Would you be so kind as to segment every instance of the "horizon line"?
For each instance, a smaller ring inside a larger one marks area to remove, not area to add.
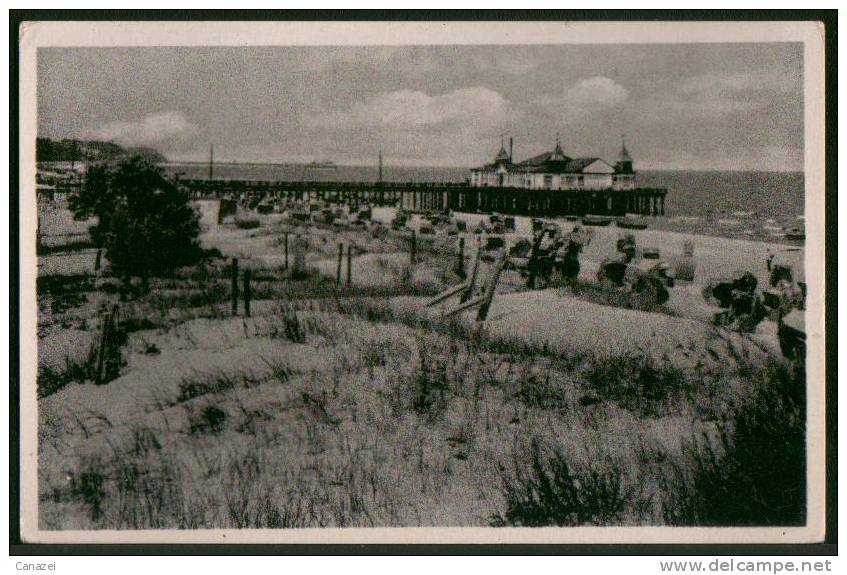
[[[805,173],[804,168],[782,170],[759,168],[742,168],[738,169],[724,168],[665,167],[648,167],[635,170],[637,172],[749,172],[788,173]],[[215,160],[214,165],[245,165],[268,166],[308,166],[310,162],[296,161],[283,162],[273,161]],[[383,163],[383,168],[443,169],[460,170],[473,170],[474,166],[463,166],[431,164],[391,164]],[[176,164],[199,165],[208,166],[209,160],[183,160],[169,159],[158,164]],[[360,163],[362,164],[332,162],[333,166],[349,168],[378,168],[380,164]]]

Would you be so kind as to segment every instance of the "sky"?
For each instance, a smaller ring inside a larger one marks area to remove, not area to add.
[[[503,138],[513,137],[515,161],[553,149],[558,134],[565,153],[572,157],[601,157],[613,163],[619,152],[622,134],[638,169],[662,169],[802,171],[803,159],[802,44],[742,44],[335,47],[267,47],[41,48],[38,53],[38,127],[40,137],[108,140],[125,146],[151,146],[175,161],[206,161],[213,143],[217,161],[288,162],[331,160],[339,164],[374,165],[381,148],[387,165],[472,167],[493,160]]]

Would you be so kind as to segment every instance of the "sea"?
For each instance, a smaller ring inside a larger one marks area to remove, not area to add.
[[[671,228],[674,222],[686,224],[692,231],[737,237],[760,237],[769,235],[778,238],[783,229],[803,226],[805,178],[802,172],[724,171],[645,171],[637,173],[637,186],[666,188],[665,220]],[[273,164],[219,163],[214,165],[214,178],[219,179],[302,181],[343,181],[378,182],[379,172],[377,166],[355,166],[339,165],[332,168],[317,168],[301,164]],[[406,167],[384,166],[383,180],[399,182],[465,182],[469,175],[469,169],[450,167]],[[179,173],[184,178],[200,179],[208,177],[209,165],[201,163],[166,163],[161,166],[172,175]]]

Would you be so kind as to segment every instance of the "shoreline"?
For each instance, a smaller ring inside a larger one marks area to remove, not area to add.
[[[554,222],[563,227],[578,225],[586,229],[594,230],[596,234],[618,236],[625,233],[632,233],[636,238],[643,237],[649,238],[655,234],[661,234],[662,238],[682,241],[690,239],[695,240],[699,238],[735,242],[739,245],[770,246],[776,249],[805,249],[805,241],[794,241],[776,238],[771,239],[765,236],[755,237],[740,237],[718,234],[701,233],[697,230],[684,228],[685,222],[674,222],[670,225],[680,224],[680,229],[673,229],[667,225],[661,225],[672,218],[652,217],[647,216],[639,220],[648,223],[648,228],[641,230],[622,228],[616,225],[602,226],[585,226],[580,220],[574,221],[569,221],[564,218],[536,218],[546,221]],[[485,213],[454,212],[454,218],[466,220],[469,225],[475,225],[479,222],[488,220],[491,214]],[[516,225],[515,234],[530,236],[532,216],[514,216]],[[422,214],[412,214],[412,220],[420,220]],[[380,217],[390,224],[391,216]],[[380,210],[393,211],[397,208],[380,208]]]
[[[688,173],[707,174],[711,173],[726,174],[745,174],[758,173],[795,175],[804,174],[804,170],[756,170],[752,169],[740,170],[720,170],[673,168],[640,168],[638,173]],[[215,160],[214,165],[272,166],[308,166],[309,162],[264,162]],[[471,171],[472,167],[466,166],[454,166],[419,164],[410,164],[406,165],[385,163],[382,167],[397,169],[416,169],[420,168],[427,169],[463,170]],[[157,162],[158,166],[208,166],[209,160],[169,160],[164,162]],[[380,164],[351,164],[339,162],[333,162],[335,166],[350,168],[358,168],[377,169]]]
[[[669,200],[665,217],[639,216],[638,221],[646,223],[650,230],[689,234],[706,237],[715,237],[780,245],[790,247],[803,247],[804,240],[791,240],[784,237],[785,232],[795,227],[802,227],[802,210],[786,209],[787,205],[766,212],[754,202],[746,206],[716,203],[709,205],[698,201],[695,194],[689,189],[682,191],[669,188]],[[282,171],[278,174],[257,174],[250,176],[271,181],[285,178],[285,171],[307,168],[306,164],[251,162],[216,162],[221,168],[230,170],[240,168],[259,170],[264,167]],[[358,174],[348,173],[352,170],[374,171],[375,167],[339,164],[334,167],[342,172],[345,179],[360,180],[364,183],[370,182],[369,173]],[[205,162],[174,161],[157,164],[168,172],[183,166],[193,171],[205,167]],[[393,170],[409,170],[414,173],[423,170],[455,170],[454,168],[406,166],[385,166]],[[315,181],[326,181],[325,171],[317,170]],[[41,163],[41,168],[48,168],[58,162]],[[688,205],[688,210],[673,209],[681,204]],[[689,205],[690,195],[695,197],[695,205]],[[656,172],[679,173],[672,171],[647,171],[648,175]],[[795,172],[777,172],[781,174],[792,174]],[[305,179],[302,175],[293,179]],[[714,171],[714,175],[725,172]],[[680,202],[672,201],[676,196]],[[734,172],[740,174],[750,172]]]

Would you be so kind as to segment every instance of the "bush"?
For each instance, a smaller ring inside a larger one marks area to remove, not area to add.
[[[50,311],[55,314],[60,314],[74,307],[80,306],[87,301],[87,293],[93,288],[93,279],[87,275],[57,275],[55,276],[39,276],[36,283],[38,300],[42,307],[46,301],[50,301]]]
[[[209,405],[201,409],[200,413],[191,413],[189,416],[189,434],[199,434],[211,433],[215,434],[220,433],[223,429],[224,424],[227,418],[227,413],[223,410],[213,405]]]
[[[668,362],[659,363],[643,353],[628,353],[596,360],[584,373],[588,386],[603,400],[615,401],[622,408],[647,416],[661,416],[669,400],[679,398],[693,384],[683,371]]]
[[[412,377],[411,386],[414,393],[412,404],[414,411],[421,415],[426,415],[432,422],[445,411],[447,402],[447,394],[450,388],[448,370],[444,360],[429,352],[423,344],[419,344],[420,364]]]
[[[804,524],[806,515],[805,384],[802,377],[784,367],[771,366],[760,374],[756,389],[751,399],[740,407],[734,418],[725,420],[720,427],[716,442],[705,438],[690,443],[686,451],[693,462],[693,471],[674,468],[670,478],[665,481],[670,500],[664,511],[665,519],[669,524],[707,526],[783,526]]]
[[[506,510],[504,514],[497,514],[491,519],[494,526],[524,526],[529,527],[595,525],[607,525],[619,520],[625,507],[632,498],[632,491],[622,485],[620,468],[608,461],[598,461],[589,469],[575,471],[569,464],[565,456],[556,451],[546,456],[537,440],[533,439],[531,449],[531,461],[528,471],[521,462],[515,461],[514,475],[508,476],[502,469]]]
[[[102,471],[97,463],[86,461],[78,475],[70,474],[70,490],[72,496],[81,500],[86,505],[91,520],[96,522],[100,520],[104,510],[103,502],[106,497],[106,492],[105,487],[106,479]]]
[[[303,344],[306,340],[306,334],[295,311],[291,310],[286,310],[282,316],[282,326],[281,330],[284,334],[285,338],[293,343]]]
[[[184,527],[182,513],[185,506],[181,491],[178,487],[179,471],[174,460],[161,452],[162,446],[155,434],[147,428],[133,429],[133,444],[128,451],[114,450],[110,453],[84,459],[78,469],[69,472],[69,489],[57,492],[58,499],[76,503],[82,503],[93,528],[142,529],[172,527]]]
[[[96,346],[92,346],[88,356],[81,361],[76,361],[69,358],[65,359],[65,370],[55,369],[47,365],[39,367],[37,377],[37,393],[39,399],[57,392],[69,384],[75,382],[80,383],[93,380],[95,376],[96,366]]]
[[[217,377],[197,378],[186,378],[181,381],[179,385],[179,394],[177,400],[179,402],[185,402],[197,397],[227,391],[236,387],[238,383],[236,379],[225,374],[221,374]],[[246,378],[245,380],[245,387],[247,387]]]
[[[526,407],[545,409],[564,409],[568,407],[568,396],[566,389],[567,382],[560,373],[551,373],[550,369],[545,369],[543,375],[527,368],[518,380],[519,386],[516,396]]]
[[[70,358],[65,358],[65,365],[63,370],[53,368],[47,365],[39,366],[37,378],[37,392],[39,399],[55,393],[71,383],[81,383],[94,381],[96,377],[101,342],[100,338],[96,338],[91,344],[85,357],[78,361]],[[119,377],[121,370],[126,364],[121,348],[126,344],[130,330],[124,322],[116,322],[111,331],[110,337],[103,356],[103,367],[101,384],[105,384]]]
[[[79,383],[90,382],[96,379],[102,335],[102,330],[92,342],[85,357],[78,360],[66,357],[64,369],[56,369],[46,365],[39,366],[37,381],[38,398],[45,397],[54,393],[71,383]],[[107,383],[119,377],[126,364],[122,349],[127,343],[129,334],[137,331],[153,329],[157,326],[147,318],[126,317],[121,319],[116,318],[111,328],[107,346],[103,351],[103,367],[101,384]]]
[[[190,204],[190,198],[162,173],[159,168],[138,157],[132,157],[113,164],[94,165],[88,168],[82,187],[69,197],[69,206],[77,219],[86,219],[95,216],[99,222],[90,228],[91,239],[96,246],[105,248],[113,273],[125,278],[138,277],[144,278],[171,271],[178,267],[195,263],[203,256],[198,243],[199,217]]]

